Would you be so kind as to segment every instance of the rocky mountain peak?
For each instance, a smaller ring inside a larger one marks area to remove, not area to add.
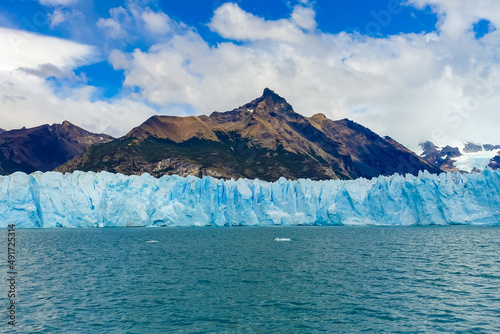
[[[64,120],[61,125],[64,128],[75,126],[72,123],[66,120]]]
[[[310,117],[313,119],[319,121],[326,120],[327,118],[325,114],[321,113],[317,113]]]
[[[240,109],[253,111],[255,114],[265,118],[269,117],[284,116],[290,116],[295,117],[299,115],[295,112],[292,107],[284,98],[277,94],[269,88],[265,88],[262,96],[241,107]]]
[[[419,145],[422,149],[424,152],[429,151],[435,151],[437,150],[437,146],[432,142],[427,140],[427,141],[424,142],[419,144]]]
[[[452,147],[448,145],[444,147],[443,147],[441,151],[441,153],[447,155],[451,157],[457,157],[462,155],[459,150],[458,147]]]
[[[262,180],[274,181],[280,178],[345,179],[407,173],[417,174],[421,169],[439,173],[439,168],[432,166],[395,141],[385,140],[367,128],[347,119],[334,122],[321,113],[309,118],[296,113],[287,101],[267,87],[261,96],[246,104],[227,112],[214,112],[208,116],[204,115],[187,117],[165,116],[152,117],[120,139],[97,146],[58,168],[59,171],[84,170],[120,172],[126,174],[138,174],[147,172],[155,176],[170,174],[203,176],[207,175],[226,178],[258,178]]]
[[[281,97],[281,96],[277,94],[272,90],[268,88],[265,88],[263,92],[263,93],[262,97],[268,99],[268,98],[277,101],[284,101],[285,99]]]
[[[67,121],[62,124],[43,125],[32,128],[23,127],[22,129],[0,132],[0,174],[9,174],[18,171],[29,173],[36,171],[49,171],[75,157],[91,146],[108,142],[115,138],[104,134],[96,134],[85,130]]]
[[[465,153],[473,153],[481,151],[483,149],[482,145],[476,144],[471,142],[467,142],[464,147],[463,150]]]

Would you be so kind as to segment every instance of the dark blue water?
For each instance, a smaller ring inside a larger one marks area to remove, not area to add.
[[[324,227],[262,228],[161,228],[17,230],[20,276],[17,283],[20,294],[18,301],[18,333],[242,333],[393,332],[500,333],[500,228],[452,226],[448,227]],[[292,242],[275,242],[275,237],[289,237]]]

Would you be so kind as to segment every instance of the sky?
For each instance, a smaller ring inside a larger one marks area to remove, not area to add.
[[[321,112],[333,120],[348,118],[370,128],[381,136],[387,135],[416,151],[420,142],[430,140],[439,145],[457,145],[463,142],[500,144],[500,29],[500,3],[496,0],[404,0],[240,0],[229,2],[222,0],[108,0],[5,0],[0,3],[0,128],[11,129],[57,123],[67,120],[90,131],[121,136],[153,115],[198,115],[231,110],[260,96],[266,86],[286,99],[298,113],[308,117]]]

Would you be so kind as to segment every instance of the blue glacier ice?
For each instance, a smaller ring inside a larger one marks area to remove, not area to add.
[[[182,226],[287,225],[398,225],[463,224],[494,225],[500,223],[500,172],[488,169],[481,173],[462,174],[458,173],[445,173],[434,175],[424,172],[416,176],[402,175],[345,181],[278,180],[272,183],[256,180],[221,180],[209,177],[199,178],[193,177],[165,176],[158,179],[146,174],[135,176],[108,173],[78,172],[63,174],[56,172],[26,174],[18,173],[0,177],[0,228],[14,222],[18,228],[47,227]]]

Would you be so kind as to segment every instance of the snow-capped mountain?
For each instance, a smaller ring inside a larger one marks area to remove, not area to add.
[[[481,171],[488,167],[495,169],[500,168],[500,145],[480,144],[468,142],[458,147],[444,146],[437,146],[429,141],[420,144],[423,152],[420,156],[428,162],[438,167],[444,171],[466,171],[464,172]]]

